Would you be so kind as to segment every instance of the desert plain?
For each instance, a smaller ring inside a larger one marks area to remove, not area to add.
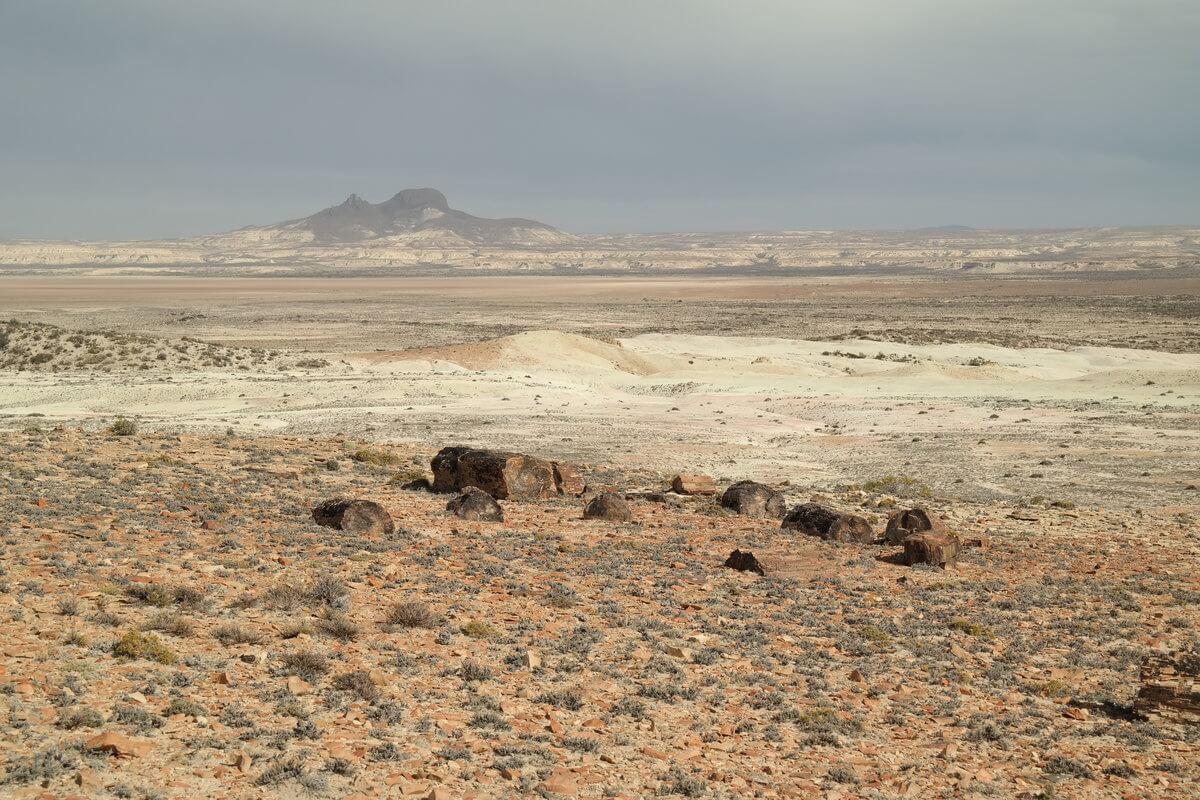
[[[228,271],[12,270],[0,279],[0,502],[5,522],[0,601],[0,709],[5,713],[3,794],[15,797],[1013,797],[1180,798],[1200,794],[1200,736],[1186,686],[1180,708],[1146,699],[1146,670],[1200,642],[1200,280],[1193,267],[1134,269],[1124,261],[1109,269],[1010,271],[727,269],[690,274],[415,274],[231,276]],[[462,519],[447,511],[448,496],[423,488],[434,454],[449,444],[519,452],[576,465],[587,490],[538,500],[502,499],[504,522]],[[830,541],[722,507],[721,491],[741,479],[765,483],[791,506],[812,502],[865,519],[874,541]],[[915,506],[935,512],[964,545],[953,564],[906,566],[883,532],[891,514]],[[310,510],[335,496],[377,501],[396,523],[390,534],[320,527]],[[626,498],[628,519],[583,519],[584,503],[606,491]],[[711,476],[716,495],[668,491],[677,472]],[[732,550],[753,551],[770,567],[761,575],[725,567]]]

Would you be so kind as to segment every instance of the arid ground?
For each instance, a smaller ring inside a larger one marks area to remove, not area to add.
[[[16,797],[651,797],[1185,797],[1200,794],[1199,728],[1134,710],[1143,660],[1200,644],[1200,278],[1117,272],[1066,277],[692,277],[234,278],[30,275],[0,277],[0,388],[0,501],[6,533],[0,564],[0,703],[6,771],[0,793]],[[949,569],[901,566],[896,545],[828,542],[729,512],[711,498],[662,493],[677,471],[766,482],[795,504],[812,500],[862,516],[881,534],[889,512],[916,504],[936,511],[969,547]],[[504,523],[459,520],[445,511],[447,496],[409,487],[441,447],[455,443],[511,450],[577,463],[589,486],[586,497],[503,503]],[[377,500],[396,520],[394,535],[362,535],[316,526],[309,509],[335,495]],[[583,502],[604,488],[631,494],[632,522],[581,520]],[[786,569],[760,576],[722,566],[733,549],[782,554]]]

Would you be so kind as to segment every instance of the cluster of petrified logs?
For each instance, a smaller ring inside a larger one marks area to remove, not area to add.
[[[881,537],[877,535],[866,518],[807,501],[788,510],[783,494],[767,485],[752,481],[741,481],[730,485],[720,497],[720,505],[737,514],[754,518],[780,520],[781,528],[824,540],[855,543],[884,543],[904,547],[900,560],[907,565],[951,566],[965,542],[949,531],[937,514],[920,506],[896,511],[889,517]],[[457,494],[447,505],[447,510],[460,518],[479,521],[500,522],[505,518],[498,500],[541,500],[560,496],[580,497],[588,490],[578,470],[572,465],[517,453],[447,446],[432,459],[433,482],[427,486],[435,491]],[[1200,652],[1177,652],[1150,657],[1142,666],[1140,690],[1133,711],[1152,720],[1191,725],[1200,724]],[[395,531],[393,520],[382,506],[370,500],[337,498],[318,504],[311,512],[317,524],[360,535],[389,536]],[[585,505],[582,518],[626,522],[633,520],[626,494],[600,490]],[[787,556],[734,549],[724,566],[765,575],[775,572],[775,562],[786,564]],[[713,496],[718,492],[715,482],[707,476],[687,473],[674,476],[670,490],[678,495]]]
[[[574,465],[519,453],[455,446],[443,448],[431,459],[432,483],[420,482],[436,492],[456,493],[446,509],[458,517],[471,520],[500,522],[505,518],[499,500],[535,501],[558,497],[581,497],[588,488]],[[879,538],[862,515],[843,513],[810,501],[788,509],[784,496],[772,487],[753,481],[740,481],[725,488],[719,504],[737,514],[754,518],[780,520],[782,528],[826,540],[870,544]],[[903,562],[910,565],[925,564],[945,567],[955,561],[962,543],[950,532],[936,514],[920,507],[893,513],[881,538],[888,543],[903,546]],[[379,504],[368,500],[338,498],[319,504],[311,513],[316,522],[324,526],[363,535],[390,535],[395,528],[392,519]],[[583,518],[622,522],[633,520],[625,494],[606,490],[593,496],[583,510]],[[684,473],[675,476],[670,487],[678,495],[709,496],[717,494],[716,483],[708,476]],[[750,552],[735,551],[725,563],[731,568],[767,573],[761,559]]]
[[[869,522],[859,515],[839,512],[816,503],[803,503],[787,511],[783,495],[767,485],[751,481],[744,481],[731,485],[722,496],[720,504],[738,514],[757,518],[780,519],[783,528],[826,540],[859,543],[873,543],[878,539]],[[944,567],[953,564],[962,545],[961,540],[947,530],[945,525],[935,513],[922,508],[914,508],[895,512],[889,519],[882,538],[886,543],[904,546],[903,561],[909,565],[925,564]],[[725,564],[732,568],[766,574],[767,569],[762,560],[749,551],[734,550]]]

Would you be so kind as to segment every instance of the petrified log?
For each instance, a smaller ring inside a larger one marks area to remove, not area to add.
[[[572,497],[580,497],[586,489],[585,481],[573,465],[562,462],[552,462],[556,488],[559,494]]]
[[[469,487],[479,488],[496,499],[539,500],[557,496],[559,491],[552,462],[518,453],[455,447],[446,447],[431,460],[431,468],[434,474],[434,490],[444,492],[461,491]]]
[[[632,520],[632,513],[626,501],[622,495],[615,492],[606,492],[595,497],[588,503],[583,512],[583,519],[596,519],[617,522],[628,522]]]
[[[946,527],[938,515],[920,507],[915,507],[910,509],[895,512],[889,517],[884,536],[887,542],[893,544],[901,544],[908,536],[928,532],[941,534],[946,532]]]
[[[1192,651],[1179,651],[1168,654],[1152,656],[1144,661],[1140,673],[1141,686],[1134,704],[1134,711],[1149,719],[1188,725],[1200,725],[1200,653]]]
[[[710,477],[705,475],[689,473],[681,473],[674,476],[671,483],[672,491],[679,494],[701,496],[711,496],[716,494],[717,488],[714,480]]]
[[[323,502],[312,509],[312,516],[315,522],[322,526],[353,533],[369,535],[391,535],[394,531],[394,523],[389,514],[376,502],[367,500],[336,498]]]
[[[806,503],[795,507],[786,515],[782,523],[783,528],[797,531],[827,540],[864,543],[875,541],[874,533],[866,519],[857,515],[840,513],[815,503]]]
[[[747,480],[736,483],[727,488],[721,498],[721,505],[741,515],[750,517],[779,519],[783,517],[786,511],[785,501],[783,495],[765,484]]]
[[[449,501],[446,508],[457,517],[468,520],[502,522],[504,518],[503,511],[495,499],[485,491],[474,487],[468,487],[462,494]]]
[[[953,564],[959,552],[960,542],[958,538],[950,534],[923,533],[910,536],[903,541],[904,549],[904,563],[910,566],[918,564],[927,564],[944,567]]]
[[[748,571],[756,573],[760,575],[766,575],[766,570],[762,563],[758,560],[752,552],[735,549],[729,556],[724,565],[726,567],[741,571]]]
[[[431,467],[434,478],[432,488],[433,492],[446,493],[458,491],[462,488],[459,484],[458,463],[461,456],[474,448],[464,446],[449,446],[441,449],[431,460]]]

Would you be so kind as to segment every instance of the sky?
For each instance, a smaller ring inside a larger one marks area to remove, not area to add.
[[[104,0],[0,0],[0,238],[124,239],[190,236],[305,216],[355,193],[378,203],[403,188],[429,186],[445,191],[452,206],[483,216],[528,216],[576,233],[969,226],[1028,228],[1200,223],[1200,3],[1196,0],[564,0]]]

